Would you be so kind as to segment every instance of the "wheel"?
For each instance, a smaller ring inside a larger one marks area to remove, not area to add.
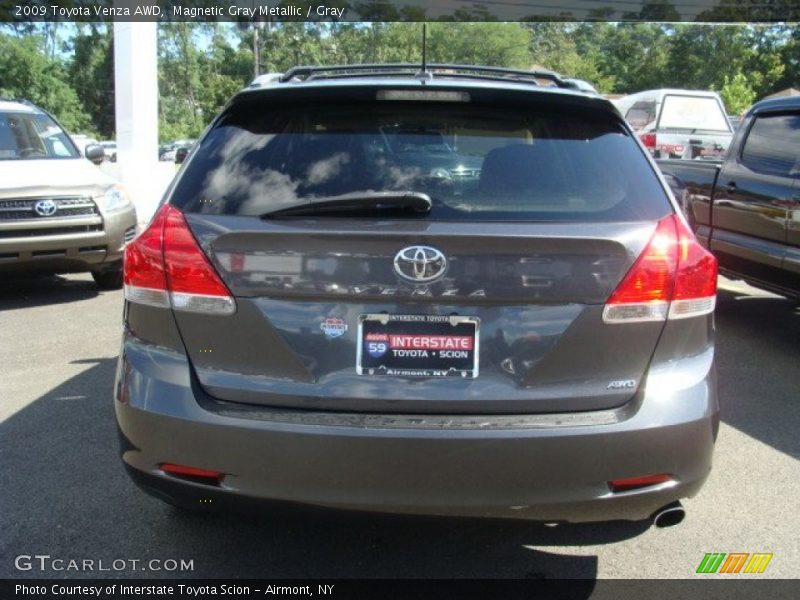
[[[120,261],[118,264],[111,268],[100,271],[93,271],[92,276],[97,286],[102,290],[116,290],[122,288],[123,284],[123,275],[122,264]]]

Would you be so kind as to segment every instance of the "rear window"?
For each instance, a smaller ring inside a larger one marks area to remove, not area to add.
[[[717,99],[712,97],[685,96],[681,95],[668,95],[664,97],[658,129],[691,129],[695,133],[703,131],[730,132],[730,126],[726,115]]]
[[[760,117],[756,119],[747,136],[741,156],[741,162],[753,171],[765,174],[785,177],[797,176],[800,165],[800,115],[776,115]]]
[[[641,101],[634,104],[624,117],[635,131],[639,131],[651,123],[656,120],[656,105],[655,101]]]
[[[489,107],[470,103],[374,102],[368,104],[279,106],[241,105],[231,107],[200,143],[172,195],[171,202],[186,212],[238,215],[258,215],[319,199],[356,192],[413,191],[430,195],[434,208],[422,218],[452,220],[650,220],[670,212],[666,196],[639,147],[616,120],[605,113]]]

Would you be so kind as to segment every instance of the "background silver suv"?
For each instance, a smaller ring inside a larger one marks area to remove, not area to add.
[[[136,225],[135,210],[124,189],[88,161],[103,162],[104,151],[99,145],[87,146],[84,159],[73,142],[59,124],[46,112],[28,103],[7,101],[0,101],[0,275],[15,272],[45,272],[54,273],[90,271],[100,288],[119,288],[122,284],[122,260],[124,245],[134,237]]]

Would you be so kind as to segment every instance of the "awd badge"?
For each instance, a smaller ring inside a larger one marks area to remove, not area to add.
[[[348,327],[344,320],[337,318],[327,318],[321,323],[320,327],[328,338],[334,338],[342,336],[348,329]]]

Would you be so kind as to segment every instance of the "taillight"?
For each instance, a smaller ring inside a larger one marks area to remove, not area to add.
[[[127,300],[136,303],[160,307],[169,307],[170,305],[163,261],[163,230],[167,212],[164,208],[156,214],[148,227],[137,237],[126,245],[124,255],[124,295]]]
[[[678,269],[672,301],[670,305],[669,318],[674,319],[684,318],[707,314],[713,312],[716,300],[718,265],[715,257],[698,243],[695,237],[681,219],[673,217],[676,227],[678,246]]]
[[[609,481],[608,484],[609,488],[615,493],[628,491],[662,484],[675,481],[669,474],[659,474]]]
[[[215,314],[233,314],[236,309],[235,301],[195,239],[182,213],[177,209],[167,204],[160,209],[146,230],[126,246],[124,262],[124,294],[127,301],[159,307],[171,307],[176,310]]]
[[[161,463],[160,468],[163,472],[176,477],[208,485],[213,485],[218,486],[224,477],[224,473],[216,471],[207,470],[189,466],[167,463]]]
[[[656,150],[656,134],[652,133],[646,133],[639,136],[643,144],[647,149],[652,150]]]
[[[717,260],[698,243],[692,233],[675,214],[661,220],[648,244],[629,271],[607,301],[602,315],[605,323],[621,323],[655,321],[693,317],[711,313],[715,308],[717,277]]]

